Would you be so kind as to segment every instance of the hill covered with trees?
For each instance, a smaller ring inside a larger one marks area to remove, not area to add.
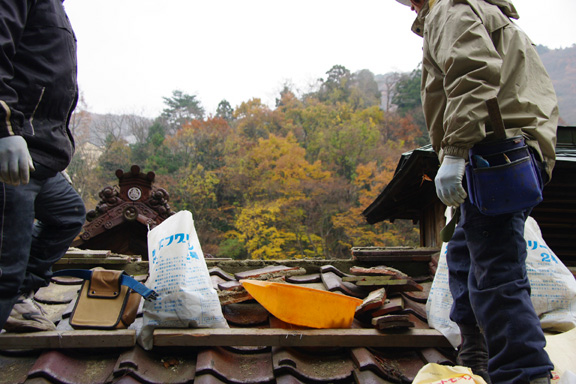
[[[265,105],[258,99],[251,99],[234,108],[225,99],[220,103],[215,114],[207,116],[197,96],[177,91],[164,99],[166,107],[161,115],[152,120],[134,116],[97,116],[79,108],[75,114],[72,127],[78,143],[77,153],[68,171],[89,209],[96,205],[100,188],[118,183],[114,176],[117,169],[128,170],[133,163],[156,174],[156,184],[169,191],[173,210],[191,210],[204,252],[223,257],[266,259],[348,257],[353,246],[395,246],[418,245],[418,232],[413,223],[367,225],[361,214],[391,179],[401,154],[428,141],[422,121],[411,116],[418,113],[419,101],[411,104],[402,100],[420,100],[397,91],[419,80],[419,72],[395,76],[386,96],[397,108],[380,108],[383,100],[375,75],[366,70],[353,73],[338,64],[331,69],[313,92],[298,96],[287,86],[278,96],[273,109]]]

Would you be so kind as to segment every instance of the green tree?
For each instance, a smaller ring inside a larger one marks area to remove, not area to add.
[[[403,74],[398,82],[397,81],[395,92],[392,101],[398,108],[398,113],[402,116],[410,115],[415,123],[420,129],[420,134],[416,141],[417,145],[424,145],[429,143],[429,139],[422,109],[421,96],[421,92],[420,94],[422,72],[420,66],[409,74]]]
[[[336,103],[339,102],[347,102],[350,96],[351,74],[348,69],[341,65],[335,65],[326,73],[328,76],[327,80],[319,79],[322,83],[318,95],[319,99],[324,102]]]
[[[200,101],[196,99],[196,95],[190,95],[178,90],[174,90],[171,97],[163,97],[164,102],[167,107],[163,110],[161,116],[166,123],[169,133],[173,133],[186,123],[196,119],[200,120],[204,119],[205,111],[201,105]]]
[[[353,105],[355,109],[361,109],[381,105],[381,93],[379,89],[378,84],[375,79],[374,74],[370,71],[366,69],[357,72],[352,76],[349,102]]]
[[[230,104],[227,100],[222,100],[218,105],[216,112],[216,117],[221,118],[225,120],[229,123],[233,121],[234,117],[234,110]]]

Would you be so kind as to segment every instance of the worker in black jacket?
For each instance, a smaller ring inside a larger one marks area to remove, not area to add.
[[[78,235],[85,220],[85,208],[82,200],[61,172],[69,165],[74,152],[74,141],[68,126],[71,114],[77,102],[76,40],[61,0],[2,0],[0,4],[0,327],[7,331],[24,332],[56,329],[33,298],[35,291],[49,283],[52,265],[64,255],[74,237]]]

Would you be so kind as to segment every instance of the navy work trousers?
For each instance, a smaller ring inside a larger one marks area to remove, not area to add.
[[[530,300],[530,285],[526,271],[527,246],[524,237],[525,222],[531,210],[495,216],[484,215],[467,199],[461,207],[460,221],[447,248],[447,260],[449,272],[449,285],[454,300],[450,317],[456,323],[470,325],[477,324],[484,332],[488,348],[489,358],[488,370],[494,384],[511,383],[527,383],[532,379],[546,376],[554,368],[544,348],[546,343],[539,319]]]
[[[60,172],[53,171],[35,163],[36,171],[32,172],[29,184],[16,187],[0,182],[0,328],[3,326],[11,311],[13,305],[21,294],[25,294],[48,285],[52,273],[51,266],[65,254],[74,238],[78,235],[85,221],[85,208],[81,198]]]

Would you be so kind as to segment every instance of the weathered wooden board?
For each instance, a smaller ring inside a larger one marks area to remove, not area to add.
[[[323,347],[333,346],[344,347],[411,347],[415,348],[434,347],[450,347],[450,344],[444,336],[436,330],[430,329],[411,329],[403,331],[386,333],[380,332],[374,329],[324,329],[302,330],[267,329],[221,329],[159,329],[154,331],[154,346],[252,346]]]
[[[449,343],[438,331],[430,329],[412,329],[404,331],[385,333],[372,329],[324,329],[302,330],[268,329],[225,329],[157,329],[154,333],[154,346],[162,347],[191,346],[278,346],[301,347],[355,347],[359,346],[370,347],[409,347],[414,348],[437,347],[450,347]],[[76,348],[112,348],[133,347],[136,343],[136,331],[132,330],[98,331],[94,330],[60,332],[42,332],[21,334],[13,333],[0,334],[0,349],[53,349]]]
[[[109,331],[87,330],[75,330],[60,332],[56,331],[27,333],[6,333],[0,334],[0,349],[50,349],[73,348],[110,348],[133,347],[136,342],[136,330],[117,330]]]

